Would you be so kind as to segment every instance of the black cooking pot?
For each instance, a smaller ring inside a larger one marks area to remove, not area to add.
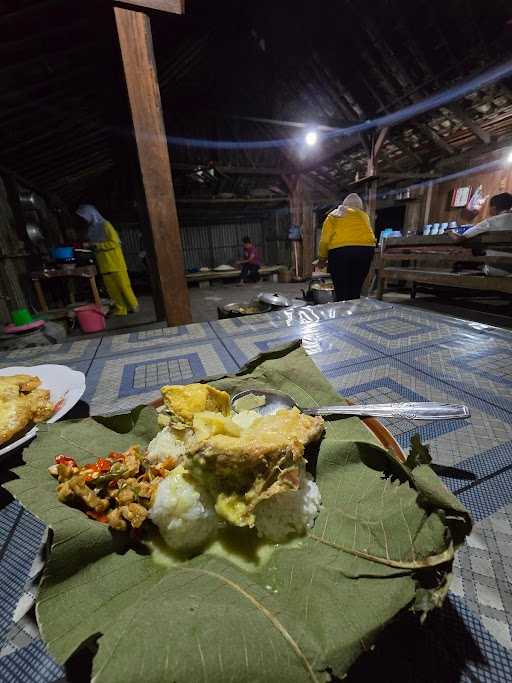
[[[335,298],[334,286],[330,277],[326,276],[327,277],[316,277],[308,279],[308,287],[306,291],[302,290],[304,299],[310,303],[315,304],[322,304],[334,302]]]

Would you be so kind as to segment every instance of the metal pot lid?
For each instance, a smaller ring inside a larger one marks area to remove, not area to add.
[[[285,297],[276,293],[273,294],[269,293],[260,293],[257,298],[262,302],[274,306],[287,307],[291,305],[291,302]]]

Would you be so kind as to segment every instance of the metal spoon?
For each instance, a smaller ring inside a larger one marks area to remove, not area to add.
[[[469,418],[470,414],[469,408],[465,405],[449,404],[434,402],[403,402],[401,403],[390,403],[359,405],[355,404],[326,406],[311,408],[300,408],[301,412],[308,415],[342,415],[401,418],[412,420],[433,420]],[[253,409],[262,415],[274,414],[279,409],[296,407],[296,404],[288,394],[281,392],[255,388],[244,390],[233,395],[231,399],[232,408],[236,411],[236,404],[238,400],[250,394],[258,397],[262,396],[266,399],[265,404]]]

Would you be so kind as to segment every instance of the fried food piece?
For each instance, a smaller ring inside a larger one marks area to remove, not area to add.
[[[45,389],[35,389],[25,396],[32,412],[32,420],[36,423],[42,422],[50,417],[54,411],[54,406],[50,401],[50,391]]]
[[[96,512],[104,512],[109,506],[108,500],[100,498],[92,489],[87,486],[86,477],[77,475],[61,483],[57,487],[57,491],[58,499],[62,502],[72,502],[75,500],[81,500],[89,508]]]
[[[123,505],[108,512],[107,517],[108,523],[110,527],[118,531],[123,531],[127,530],[130,524],[134,528],[140,528],[143,523],[147,518],[149,513],[147,509],[136,503],[130,503],[126,505]]]
[[[257,419],[245,433],[253,434],[254,438],[274,439],[299,440],[304,447],[311,442],[320,439],[324,430],[324,421],[322,417],[316,416],[316,417],[303,414],[296,408],[279,410],[275,414],[263,416]]]
[[[197,444],[190,453],[194,462],[198,467],[213,471],[221,479],[228,480],[234,489],[243,488],[247,480],[258,474],[267,472],[279,462],[285,454],[293,454],[292,460],[301,459],[305,445],[320,438],[324,429],[324,420],[320,417],[313,417],[302,414],[297,408],[280,410],[276,414],[258,417],[248,429],[241,431],[239,436],[223,433],[215,433]]]
[[[168,385],[161,388],[161,392],[164,399],[165,405],[171,414],[171,421],[181,423],[185,425],[191,425],[194,415],[199,412],[208,411],[221,413],[226,416],[230,413],[230,398],[228,393],[218,390],[206,384],[201,384],[195,383],[187,385]]]
[[[297,489],[299,485],[301,469],[305,466],[304,449],[307,444],[321,437],[324,427],[323,418],[304,415],[297,409],[282,410],[273,415],[263,416],[255,420],[249,428],[242,431],[239,437],[216,433],[200,442],[190,451],[188,466],[193,476],[203,483],[216,498],[216,512],[230,522],[238,526],[254,526],[254,507],[264,499],[284,490]]]
[[[18,385],[14,383],[0,383],[0,401],[6,402],[15,400],[19,397],[20,393]]]
[[[29,404],[24,396],[19,396],[13,400],[7,401],[0,401],[0,446],[8,441],[16,434],[25,428],[30,423],[32,412]]]
[[[98,458],[96,462],[80,465],[69,455],[62,454],[55,456],[55,463],[48,468],[49,474],[58,479],[57,494],[59,501],[84,510],[89,517],[99,522],[108,523],[111,528],[121,531],[140,527],[148,516],[148,510],[151,506],[160,482],[176,465],[176,461],[171,458],[154,466],[144,459],[144,451],[136,444],[121,453],[112,452],[105,458]]]
[[[127,523],[123,517],[122,513],[121,508],[116,508],[109,511],[107,514],[108,525],[113,529],[119,531],[126,531],[128,527]]]
[[[21,431],[32,421],[36,423],[46,419],[54,412],[54,407],[50,401],[50,391],[36,388],[42,383],[38,377],[24,374],[0,376],[0,444],[4,443]]]
[[[119,509],[123,517],[130,523],[132,527],[139,528],[148,516],[149,513],[148,510],[141,505],[137,503],[132,502],[127,505],[122,505]]]
[[[21,392],[29,392],[35,389],[40,386],[41,380],[36,376],[29,375],[23,374],[18,375],[4,376],[0,377],[0,384],[14,384],[18,386]]]

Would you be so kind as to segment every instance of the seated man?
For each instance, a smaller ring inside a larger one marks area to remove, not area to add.
[[[238,262],[241,266],[241,278],[243,282],[259,282],[259,276],[258,272],[261,264],[256,246],[252,244],[251,240],[249,236],[245,236],[243,239],[243,245],[244,259]]]
[[[479,223],[468,229],[462,236],[455,233],[450,233],[457,242],[463,242],[476,236],[484,233],[507,230],[512,232],[512,194],[504,192],[493,196],[490,200],[490,217],[483,220]],[[512,275],[512,254],[510,254],[511,264],[500,264],[499,268],[485,264],[484,269],[485,274],[491,276],[508,276]],[[485,256],[509,256],[508,252],[493,250],[485,250]]]

